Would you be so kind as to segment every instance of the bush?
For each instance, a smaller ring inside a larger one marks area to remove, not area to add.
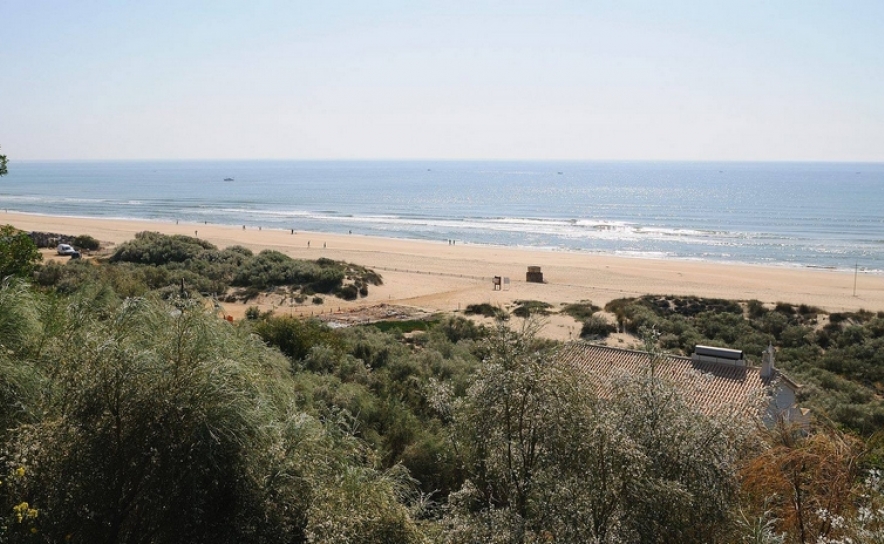
[[[331,329],[316,320],[304,320],[287,316],[268,316],[256,324],[254,330],[267,344],[277,348],[284,354],[294,361],[298,361],[307,357],[313,347],[321,345],[334,346],[340,344],[333,335]]]
[[[408,333],[416,331],[428,331],[438,322],[434,320],[412,319],[414,320],[387,320],[374,322],[367,326],[375,327],[383,332],[387,332]]]
[[[337,290],[335,294],[340,298],[347,300],[354,300],[358,298],[359,292],[357,288],[354,285],[350,284],[342,287]]]
[[[382,285],[381,277],[375,272],[360,266],[324,259],[313,261],[294,259],[278,251],[266,250],[256,255],[243,246],[234,246],[221,250],[206,241],[181,235],[169,236],[154,232],[140,232],[135,239],[121,244],[108,260],[121,275],[130,275],[129,279],[120,283],[130,284],[129,292],[142,293],[147,290],[160,289],[171,292],[184,281],[188,292],[223,296],[232,285],[243,289],[233,295],[234,299],[251,300],[262,290],[282,286],[290,286],[292,291],[308,296],[314,293],[334,294],[350,300],[368,295],[368,284]],[[56,269],[44,275],[40,284],[50,286],[53,277],[75,281],[87,277],[62,274]],[[79,238],[85,247],[95,247],[93,238],[85,236]],[[131,283],[142,283],[142,289],[132,288]],[[70,291],[70,285],[66,285],[63,290]],[[93,276],[107,275],[102,272]]]
[[[549,314],[549,309],[551,305],[545,302],[533,300],[515,300],[516,307],[512,312],[513,315],[522,318],[527,318],[533,315],[545,315]]]
[[[420,542],[420,534],[403,502],[414,486],[402,470],[375,470],[375,451],[352,434],[356,421],[341,411],[327,410],[320,419],[298,409],[305,402],[288,360],[260,343],[247,326],[232,326],[205,309],[202,301],[178,299],[172,304],[142,299],[106,304],[94,294],[40,299],[0,286],[0,321],[23,311],[42,321],[27,336],[40,336],[40,348],[25,355],[12,354],[11,327],[0,327],[0,342],[7,347],[0,354],[0,399],[6,409],[0,412],[0,510],[0,542],[133,542],[206,544],[320,542]],[[344,388],[329,389],[327,396],[355,408],[371,411],[374,398],[367,387],[350,383],[351,394]],[[346,364],[354,359],[311,351],[327,365]],[[28,521],[16,524],[12,506],[28,502]],[[397,437],[419,427],[412,419],[404,417]],[[351,363],[354,376],[362,365]]]
[[[80,250],[92,251],[96,251],[100,248],[100,244],[98,240],[93,237],[89,235],[80,235],[75,237],[73,241],[73,246]]]
[[[150,542],[242,542],[257,532],[273,538],[273,542],[290,541],[304,527],[308,504],[297,498],[307,491],[302,484],[275,482],[272,497],[266,483],[288,463],[263,453],[279,447],[307,453],[303,446],[286,446],[284,437],[273,430],[286,424],[283,384],[289,380],[286,362],[195,305],[177,308],[141,300],[110,310],[110,320],[96,319],[95,308],[81,309],[64,327],[64,342],[49,342],[47,360],[59,366],[46,374],[39,421],[14,430],[4,449],[4,471],[17,464],[27,476],[16,481],[19,492],[39,510],[39,539],[62,543],[74,535],[74,542],[135,542],[150,534]],[[274,499],[286,503],[289,512],[275,506]],[[64,410],[56,410],[56,395],[64,402]],[[7,494],[6,477],[0,495]]]
[[[477,326],[473,321],[455,316],[450,316],[442,319],[434,328],[434,331],[443,334],[449,342],[456,343],[462,340],[477,340],[483,337],[486,333],[485,327]]]
[[[762,317],[767,311],[762,302],[756,299],[752,299],[747,302],[748,316],[754,319]]]
[[[465,308],[464,313],[468,315],[480,315],[491,318],[504,318],[506,315],[506,311],[500,308],[487,303],[483,303],[479,304],[470,304]]]
[[[312,291],[329,294],[340,288],[345,277],[344,266],[338,263],[326,259],[315,262],[303,260],[296,260],[278,251],[272,250],[264,250],[254,257],[244,262],[233,277],[232,284],[236,286],[249,286],[264,288],[286,285],[297,285],[308,286]]]
[[[182,262],[195,258],[205,250],[217,250],[216,246],[206,241],[182,235],[167,236],[156,232],[145,231],[136,234],[135,239],[121,244],[110,257],[110,262],[128,262],[141,264],[162,265],[174,262]]]
[[[610,323],[603,317],[599,315],[593,315],[583,323],[580,334],[581,338],[604,338],[617,331],[616,326]]]
[[[9,275],[24,277],[30,276],[35,269],[38,263],[42,260],[42,256],[31,238],[26,232],[20,231],[10,225],[0,226],[0,280]]]
[[[595,305],[590,301],[581,301],[577,303],[568,304],[562,308],[561,312],[570,316],[579,321],[584,321],[602,308]]]
[[[254,321],[260,319],[262,316],[262,314],[259,307],[255,306],[251,306],[246,309],[245,314],[245,319]]]

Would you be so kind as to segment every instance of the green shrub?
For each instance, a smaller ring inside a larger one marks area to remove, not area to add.
[[[756,299],[752,299],[747,302],[747,306],[749,317],[756,319],[762,317],[767,311],[762,302]]]
[[[807,316],[814,317],[819,314],[824,314],[825,312],[821,309],[814,306],[810,306],[806,304],[800,304],[798,307],[798,313],[803,316]]]
[[[462,340],[477,340],[484,337],[487,332],[484,327],[476,325],[473,321],[457,316],[444,317],[434,328],[434,332],[442,333],[449,342],[456,343]]]
[[[357,288],[354,285],[350,284],[349,285],[345,285],[339,288],[335,293],[338,297],[347,300],[354,300],[358,298],[359,292]]]
[[[169,236],[153,232],[140,232],[135,239],[124,243],[108,259],[114,267],[129,266],[120,270],[131,275],[131,281],[144,283],[144,289],[158,289],[170,292],[184,280],[188,292],[222,296],[231,286],[242,288],[232,296],[245,301],[252,299],[262,290],[289,285],[292,291],[300,291],[302,295],[309,296],[315,293],[332,294],[351,300],[368,294],[368,285],[381,285],[382,281],[379,274],[363,267],[322,258],[316,261],[294,259],[276,250],[265,250],[255,256],[250,249],[235,245],[221,251],[206,241],[181,235]],[[47,286],[53,277],[62,278],[55,268],[43,275],[42,284]],[[72,282],[78,278],[65,275]]]
[[[307,320],[286,316],[269,316],[255,324],[254,330],[267,344],[275,347],[294,361],[298,361],[306,357],[314,346],[324,345],[333,346],[340,344],[327,326],[316,320]]]
[[[533,315],[546,315],[550,313],[549,310],[552,306],[545,302],[533,300],[515,300],[516,307],[512,312],[513,315],[522,318],[527,318]]]
[[[14,429],[4,448],[2,474],[17,466],[25,467],[13,491],[4,476],[0,499],[6,505],[11,490],[28,499],[39,511],[39,539],[49,542],[135,542],[150,534],[150,541],[159,544],[185,541],[226,543],[245,542],[261,533],[269,543],[297,540],[307,522],[309,503],[301,498],[322,488],[306,481],[305,465],[265,454],[274,450],[323,461],[326,452],[312,452],[294,436],[321,433],[322,427],[305,416],[297,428],[289,422],[287,390],[291,383],[285,360],[196,305],[171,306],[135,299],[114,309],[71,302],[68,315],[53,334],[64,334],[46,343],[45,374],[40,403],[34,408],[40,420]],[[274,477],[282,472],[300,476],[284,482]],[[101,319],[98,310],[110,313]]]
[[[175,235],[169,236],[154,232],[145,231],[136,234],[135,239],[121,244],[110,257],[110,262],[128,262],[142,264],[162,265],[174,262],[182,262],[195,258],[205,250],[217,250],[216,246],[206,241],[182,235]]]
[[[837,324],[842,322],[848,319],[848,315],[843,313],[838,312],[834,312],[829,315],[829,320],[831,324]]]
[[[617,331],[616,326],[608,322],[603,316],[597,315],[591,315],[583,324],[580,334],[581,338],[589,339],[590,338],[604,338]]]
[[[577,303],[568,304],[563,307],[561,311],[563,313],[569,315],[578,321],[584,321],[602,308],[595,305],[590,301],[585,300]]]
[[[496,306],[486,303],[479,304],[471,304],[465,307],[464,313],[468,315],[480,315],[491,318],[502,318],[506,315],[506,311]]]
[[[423,320],[419,319],[402,321],[398,320],[391,320],[374,322],[367,326],[374,327],[384,332],[391,332],[407,333],[417,331],[428,331],[438,322],[438,318],[431,320]]]
[[[92,251],[96,251],[100,248],[100,244],[98,240],[93,237],[89,235],[79,235],[73,239],[73,246],[80,250]]]
[[[42,256],[33,240],[27,233],[20,231],[10,225],[0,226],[0,280],[9,275],[24,277],[29,277],[35,269],[38,263],[42,260]]]

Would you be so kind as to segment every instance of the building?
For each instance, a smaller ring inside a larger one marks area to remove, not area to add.
[[[655,374],[676,384],[684,384],[687,403],[710,415],[726,410],[754,410],[761,403],[766,406],[763,419],[770,424],[779,418],[798,423],[806,422],[807,413],[796,406],[796,397],[800,386],[775,368],[775,351],[771,345],[764,352],[760,366],[749,365],[742,351],[704,346],[697,346],[691,358],[665,354],[656,358],[647,352],[596,345],[580,342],[567,343],[559,354],[560,360],[581,369],[599,380],[598,385],[604,389],[606,383],[628,375],[638,375],[653,370]]]

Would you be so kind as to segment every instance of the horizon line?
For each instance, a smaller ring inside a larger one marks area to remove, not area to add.
[[[32,158],[16,159],[7,156],[9,165],[15,162],[149,162],[347,162],[505,162],[525,162],[602,163],[749,163],[775,163],[779,164],[790,163],[819,164],[884,164],[884,159],[873,160],[863,159],[846,160],[842,159],[688,159],[596,158],[589,159],[573,158],[402,158],[204,158],[59,158]]]

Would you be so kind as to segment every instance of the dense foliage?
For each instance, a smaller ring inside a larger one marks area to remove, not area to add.
[[[296,391],[318,413],[344,410],[354,418],[354,434],[369,444],[378,454],[383,466],[390,468],[400,463],[408,469],[424,493],[444,496],[459,483],[458,469],[447,447],[447,419],[436,412],[433,406],[441,390],[446,394],[463,395],[478,363],[479,341],[486,333],[464,319],[447,318],[409,343],[395,329],[393,334],[384,333],[372,326],[333,331],[316,321],[305,321],[289,317],[265,317],[253,328],[265,341],[289,355],[297,375]]]
[[[350,542],[346,535],[358,534],[363,542],[419,542],[419,533],[402,499],[412,484],[400,471],[381,472],[372,460],[375,454],[349,432],[350,419],[343,414],[314,417],[299,408],[290,362],[242,328],[237,328],[207,312],[198,301],[121,300],[95,289],[62,300],[37,297],[19,284],[7,284],[0,293],[1,314],[11,316],[3,325],[0,380],[5,408],[2,434],[0,508],[12,516],[1,524],[0,541],[26,541],[34,535],[51,542]]]
[[[41,255],[36,246],[27,233],[20,231],[9,225],[0,226],[0,279],[9,276],[29,277],[42,259]]]
[[[592,315],[583,322],[580,334],[581,338],[589,340],[602,339],[617,331],[616,326],[612,324],[601,315]]]
[[[141,232],[132,240],[121,244],[108,259],[111,266],[98,267],[84,262],[73,265],[51,263],[40,270],[37,279],[38,284],[53,287],[63,292],[71,292],[87,282],[111,283],[116,291],[129,296],[139,296],[151,290],[162,289],[169,293],[184,291],[216,296],[230,300],[251,298],[261,291],[285,286],[293,298],[302,301],[315,293],[331,294],[346,299],[354,299],[368,294],[368,285],[381,285],[382,279],[377,273],[359,266],[325,259],[314,261],[293,259],[278,251],[266,250],[254,255],[251,250],[240,246],[233,246],[220,250],[210,242],[183,235],[165,235],[153,232]],[[232,288],[240,290],[227,295]],[[89,245],[88,240],[79,240]]]
[[[83,251],[96,251],[100,249],[100,242],[95,238],[90,235],[79,235],[73,238],[73,246],[77,249]]]
[[[557,362],[556,343],[537,338],[530,320],[520,332],[502,318],[490,329],[450,315],[427,322],[332,329],[317,321],[259,313],[235,324],[218,319],[207,302],[192,293],[183,298],[168,280],[190,274],[197,281],[233,283],[238,274],[261,283],[313,272],[308,264],[293,265],[273,252],[256,256],[241,248],[218,249],[194,239],[143,235],[107,264],[77,262],[39,267],[40,290],[11,277],[0,284],[0,543],[13,542],[282,542],[597,543],[742,542],[835,543],[884,541],[884,502],[879,475],[884,438],[861,439],[828,427],[766,429],[746,414],[703,415],[686,400],[691,387],[667,382],[652,372],[611,381],[612,387],[599,389],[597,378]],[[628,331],[653,326],[667,349],[690,351],[697,342],[737,347],[756,355],[756,346],[779,345],[779,363],[807,377],[810,403],[835,402],[811,377],[830,376],[854,387],[874,388],[881,368],[874,365],[883,316],[866,312],[827,315],[810,307],[667,297],[616,300],[608,309]],[[611,327],[587,300],[566,311],[600,328]],[[819,356],[801,364],[795,361],[806,352]]]
[[[466,396],[454,405],[454,437],[468,479],[449,504],[456,528],[451,537],[453,542],[720,542],[731,536],[733,506],[737,489],[736,460],[746,433],[745,420],[731,416],[709,418],[690,408],[674,387],[649,374],[622,381],[605,399],[598,398],[586,379],[581,379],[573,368],[554,364],[554,346],[501,326],[489,341],[487,358]]]

